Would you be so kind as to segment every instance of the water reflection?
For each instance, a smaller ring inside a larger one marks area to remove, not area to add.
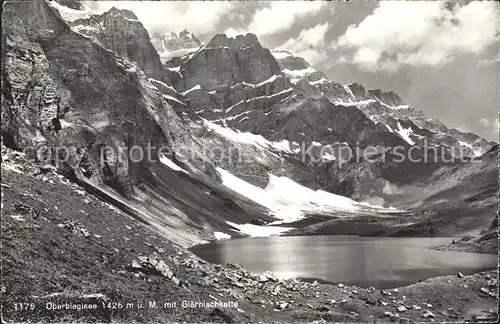
[[[459,270],[465,274],[496,268],[496,256],[492,255],[433,250],[429,247],[451,242],[449,238],[363,238],[351,236],[310,236],[308,237],[284,237],[250,238],[228,240],[202,245],[192,248],[193,252],[208,261],[221,264],[237,261],[253,272],[273,271],[282,278],[298,277],[319,279],[330,282],[337,282],[364,287],[390,288],[409,284],[434,276],[456,274]]]

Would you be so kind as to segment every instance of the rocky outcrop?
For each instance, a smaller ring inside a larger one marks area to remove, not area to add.
[[[84,35],[94,38],[105,48],[114,52],[120,56],[135,62],[145,73],[148,76],[159,80],[163,80],[167,79],[159,56],[150,40],[149,34],[133,12],[128,10],[113,8],[101,15],[95,15],[85,19],[79,19],[70,23],[73,30]]]
[[[159,255],[155,252],[148,255],[138,255],[138,261],[133,261],[129,267],[132,271],[136,271],[150,272],[158,274],[168,279],[176,286],[182,285],[179,279],[172,270]]]
[[[103,48],[86,37],[72,31],[66,23],[44,2],[14,2],[7,4],[3,17],[6,26],[4,35],[5,67],[3,95],[6,99],[2,105],[2,135],[6,142],[19,149],[46,145],[50,148],[63,146],[71,148],[70,159],[66,162],[74,167],[68,168],[78,176],[109,183],[122,193],[130,193],[130,166],[127,159],[116,159],[117,155],[123,157],[117,148],[132,145],[146,146],[149,142],[180,148],[186,145],[185,140],[191,141],[189,131],[159,92],[130,62]],[[105,24],[131,19],[132,13],[113,10],[103,15]],[[100,148],[106,146],[115,149],[103,155],[102,169],[97,165],[101,158]],[[80,162],[82,167],[76,167]]]
[[[58,227],[67,229],[69,230],[74,234],[78,236],[89,237],[90,235],[89,231],[86,228],[86,227],[78,222],[74,221],[66,221],[66,222],[58,224]]]
[[[368,90],[368,92],[374,96],[380,101],[390,106],[394,106],[395,107],[399,106],[403,104],[403,100],[400,98],[398,94],[392,91],[385,92],[379,89],[376,89],[372,90]]]
[[[84,8],[82,4],[81,4],[79,0],[53,0],[63,6],[68,7],[66,8],[77,10],[81,10]]]
[[[372,96],[364,86],[356,82],[354,82],[347,85],[346,86],[356,99],[363,100],[371,99],[373,97]]]
[[[252,34],[248,34],[244,36],[240,35],[235,38],[229,38],[223,34],[218,34],[209,42],[191,57],[181,68],[180,72],[184,77],[181,84],[176,85],[178,89],[188,90],[198,85],[203,87],[208,90],[217,90],[225,88],[241,82],[256,83],[263,81],[274,75],[280,74],[280,69],[276,61],[269,50],[261,46],[256,36]]]

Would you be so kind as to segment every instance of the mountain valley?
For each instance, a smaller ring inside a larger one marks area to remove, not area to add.
[[[388,294],[388,290],[315,283],[251,273],[239,264],[215,265],[201,259],[187,249],[216,240],[261,236],[348,235],[387,237],[451,237],[454,243],[437,249],[497,254],[498,250],[498,144],[471,133],[464,133],[427,116],[391,90],[368,89],[356,82],[342,86],[292,52],[265,48],[254,33],[232,37],[217,33],[205,44],[189,31],[150,34],[132,10],[114,8],[99,14],[75,0],[27,2],[6,1],[2,16],[2,258],[4,279],[2,283],[2,319],[6,321],[193,322],[349,321],[426,320],[491,320],[498,299],[495,269],[469,275],[431,278]],[[180,302],[186,299],[239,301],[236,309],[150,309],[146,311],[52,312],[44,310],[45,300],[80,302],[163,300],[167,295]],[[34,303],[37,311],[18,313],[13,306],[25,302]]]

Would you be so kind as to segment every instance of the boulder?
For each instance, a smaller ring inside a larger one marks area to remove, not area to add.
[[[78,222],[74,221],[66,221],[66,222],[59,224],[58,223],[58,227],[63,228],[65,228],[72,231],[73,234],[80,236],[86,237],[86,238],[90,236],[90,234],[86,227]]]
[[[431,311],[427,310],[422,314],[422,318],[435,318],[435,316]]]
[[[259,283],[260,282],[267,282],[269,280],[267,276],[264,274],[262,274],[258,276]]]
[[[180,279],[176,278],[178,277],[172,276],[174,277],[170,277],[172,278],[170,279],[172,283],[176,286],[179,286],[181,282]]]
[[[140,269],[144,268],[135,260],[133,260],[130,266],[133,270]]]

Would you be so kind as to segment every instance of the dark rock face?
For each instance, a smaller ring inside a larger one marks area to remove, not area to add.
[[[218,34],[207,44],[183,65],[180,71],[184,77],[183,86],[177,87],[187,90],[192,88],[197,85],[203,86],[206,90],[216,90],[224,88],[240,82],[257,83],[267,79],[276,74],[280,74],[280,69],[276,61],[268,49],[263,48],[258,41],[256,36],[252,34],[230,38],[223,34]]]
[[[382,178],[379,170],[376,164],[365,161],[340,165],[338,164],[333,164],[327,168],[327,174],[322,177],[326,183],[321,183],[322,187],[326,188],[331,192],[341,195],[350,197],[356,200],[364,200],[378,192],[382,192],[387,181]]]
[[[78,10],[79,10],[83,9],[83,5],[77,0],[54,0],[58,3],[62,5],[71,9]]]
[[[73,32],[45,2],[10,2],[5,8],[3,19],[7,27],[4,34],[5,68],[3,93],[6,99],[2,108],[2,136],[11,139],[13,146],[21,149],[34,146],[71,147],[69,163],[77,176],[107,182],[125,194],[130,192],[130,171],[132,167],[127,158],[117,159],[117,148],[133,145],[146,146],[148,142],[174,147],[191,135],[172,109],[159,93],[151,90],[147,80],[134,71],[133,65],[101,47],[83,36]],[[103,145],[116,149],[104,152],[102,170],[97,166]],[[82,162],[82,169],[74,166]],[[130,13],[126,13],[126,17],[132,17]]]
[[[379,89],[374,89],[376,90],[368,90],[368,92],[374,96],[379,100],[384,103],[390,106],[398,106],[403,104],[403,100],[400,98],[398,94],[392,91],[385,92]]]
[[[26,153],[33,157],[35,149],[42,148],[44,163],[57,165],[59,172],[82,184],[87,189],[136,218],[153,217],[148,220],[155,222],[169,213],[169,220],[160,224],[161,228],[172,227],[167,223],[175,217],[176,229],[194,237],[207,235],[200,224],[210,223],[219,226],[227,226],[224,220],[243,222],[255,218],[271,220],[267,209],[220,185],[221,179],[210,157],[204,154],[200,139],[196,139],[185,120],[181,119],[160,90],[162,84],[157,81],[152,82],[129,61],[102,47],[87,37],[73,31],[47,3],[41,2],[9,2],[4,5],[3,23],[5,27],[2,42],[3,59],[2,116],[1,124],[2,142],[18,150],[31,149]],[[131,208],[126,198],[147,195],[148,200]],[[57,162],[59,148],[67,148],[68,159]],[[140,148],[145,155],[142,159],[131,153],[132,147]],[[157,150],[163,147],[163,158],[169,158],[174,167],[163,161]],[[103,188],[113,189],[111,193]]]
[[[328,99],[324,98],[317,100],[308,99],[302,105],[282,117],[278,122],[279,125],[274,133],[273,137],[279,137],[281,133],[284,138],[288,138],[296,141],[300,141],[305,138],[309,141],[318,141],[324,144],[332,144],[338,142],[346,142],[354,147],[358,143],[363,146],[370,145],[377,145],[381,144],[378,140],[376,135],[379,131],[376,125],[363,114],[360,110],[355,107],[348,107],[331,103]],[[396,136],[392,136],[393,141],[402,145],[405,144]]]
[[[160,80],[165,80],[166,76],[159,56],[150,40],[148,32],[132,11],[113,7],[108,11],[99,16],[93,16],[87,19],[79,19],[71,23],[72,28],[78,32],[96,39],[101,46],[114,52],[120,56],[128,59],[136,63],[144,71],[147,76]]]
[[[347,86],[355,97],[359,99],[364,100],[372,98],[372,96],[364,86],[358,83],[354,82],[355,83],[348,84]]]

